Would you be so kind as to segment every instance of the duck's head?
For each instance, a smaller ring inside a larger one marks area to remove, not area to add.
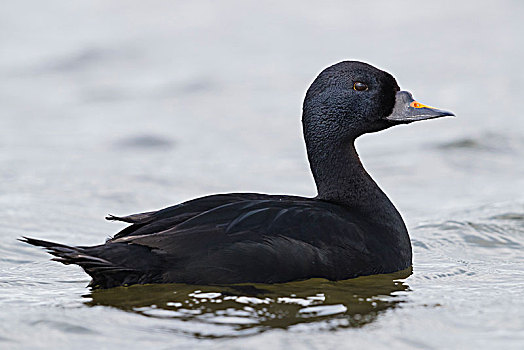
[[[424,105],[415,101],[410,93],[406,91],[401,91],[393,76],[368,64],[356,61],[343,61],[327,68],[320,73],[307,91],[303,108],[303,123],[306,137],[325,137],[333,141],[345,141],[353,139],[365,133],[380,131],[395,125],[453,115],[452,113]]]

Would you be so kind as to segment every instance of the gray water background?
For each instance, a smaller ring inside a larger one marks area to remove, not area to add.
[[[0,349],[182,348],[399,348],[522,349],[524,345],[524,123],[522,112],[524,92],[524,2],[520,1],[336,1],[320,2],[298,1],[24,1],[2,1],[0,17]],[[43,251],[16,241],[22,234],[75,245],[99,244],[124,226],[102,220],[107,213],[122,215],[161,208],[208,193],[239,191],[316,195],[306,159],[300,126],[301,104],[308,85],[324,67],[344,59],[360,59],[393,73],[402,88],[411,91],[420,102],[451,110],[458,116],[389,129],[360,139],[357,146],[366,168],[394,202],[409,226],[414,252],[413,274],[368,277],[337,283],[318,280],[241,290],[176,285],[121,288],[94,293],[85,287],[90,279],[80,268],[51,262]]]

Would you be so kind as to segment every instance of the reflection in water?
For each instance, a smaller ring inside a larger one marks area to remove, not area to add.
[[[171,319],[184,322],[184,326],[180,323],[174,323],[172,331],[187,333],[193,336],[209,338],[242,336],[262,332],[268,329],[311,326],[316,328],[331,329],[350,327],[359,327],[374,321],[382,311],[395,307],[404,300],[409,289],[404,280],[413,272],[410,268],[397,273],[362,277],[343,281],[334,282],[321,279],[312,279],[304,281],[281,284],[248,284],[221,286],[200,286],[180,284],[150,285],[139,285],[102,290],[94,290],[84,297],[92,299],[85,303],[90,306],[102,305],[115,307],[122,310],[150,317],[162,319]]]

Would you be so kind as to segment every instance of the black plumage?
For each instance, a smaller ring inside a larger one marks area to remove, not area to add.
[[[303,127],[308,156],[318,192],[316,198],[250,193],[217,194],[196,199],[158,211],[121,217],[109,216],[107,220],[118,220],[132,224],[101,245],[86,247],[73,247],[30,238],[22,238],[25,242],[46,248],[60,263],[80,265],[92,278],[91,286],[101,288],[135,284],[158,283],[224,284],[249,282],[274,283],[318,277],[337,280],[372,274],[393,272],[410,267],[412,256],[409,236],[400,214],[364,169],[354,148],[354,140],[362,134],[382,130],[397,124],[452,114],[435,109],[410,107],[411,95],[401,91],[391,75],[362,62],[346,61],[327,68],[315,80],[307,92],[303,108]]]

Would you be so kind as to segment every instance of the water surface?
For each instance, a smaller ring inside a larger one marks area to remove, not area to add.
[[[405,2],[401,5],[389,1],[359,2],[235,2],[45,1],[24,1],[2,3],[0,14],[0,219],[0,349],[160,348],[309,348],[491,348],[520,349],[524,343],[524,121],[520,107],[524,90],[523,2],[516,1],[481,3],[471,1]],[[322,68],[343,59],[361,59],[393,73],[402,88],[411,91],[419,101],[453,111],[458,116],[395,128],[362,138],[357,144],[363,163],[404,216],[413,242],[414,260],[413,270],[336,282],[318,279],[278,285],[200,286],[177,285],[139,286],[100,291],[86,289],[89,278],[80,268],[53,263],[43,251],[16,241],[22,234],[77,245],[99,244],[124,226],[102,220],[107,213],[122,215],[157,209],[204,194],[235,191],[249,191],[313,196],[315,192],[305,155],[300,126],[301,104],[306,88]]]

